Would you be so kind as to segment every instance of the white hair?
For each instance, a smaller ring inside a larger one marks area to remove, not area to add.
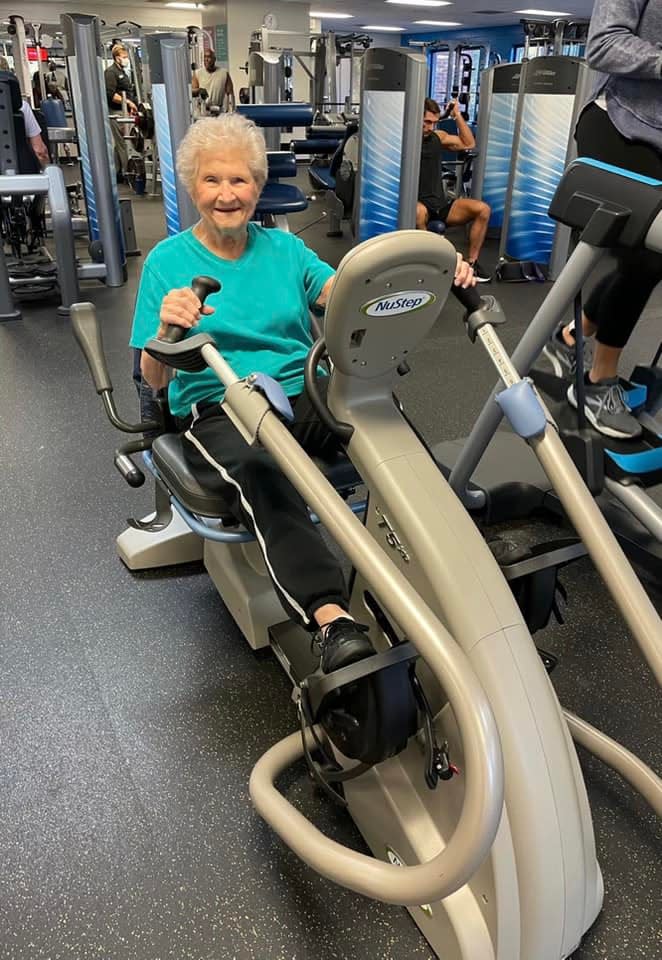
[[[192,124],[177,150],[176,166],[178,174],[187,191],[191,194],[195,184],[199,163],[200,154],[204,152],[215,152],[222,156],[223,151],[230,149],[238,149],[244,154],[246,162],[260,192],[268,178],[268,169],[265,140],[261,131],[254,122],[237,113],[227,113],[215,118],[203,118]]]

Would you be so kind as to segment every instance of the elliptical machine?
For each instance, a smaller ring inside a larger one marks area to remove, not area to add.
[[[209,518],[223,511],[187,471],[179,436],[166,433],[153,441],[151,459],[160,499],[155,517],[139,522],[118,539],[120,554],[131,569],[190,558],[192,537],[204,535],[204,562],[231,613],[254,648],[270,643],[292,679],[303,728],[269,750],[252,771],[250,790],[255,807],[291,849],[321,875],[369,897],[406,905],[437,955],[458,960],[560,960],[570,955],[601,909],[602,887],[585,787],[567,726],[590,747],[601,735],[563,713],[513,597],[488,547],[392,396],[397,370],[438,319],[452,282],[456,254],[445,240],[423,231],[401,231],[364,242],[341,262],[325,315],[325,338],[312,349],[305,380],[321,417],[338,432],[367,492],[363,525],[287,431],[288,402],[268,379],[258,374],[239,381],[207,336],[198,334],[175,344],[152,340],[146,347],[156,358],[187,370],[210,366],[227,386],[224,409],[247,440],[266,447],[353,563],[351,613],[368,622],[377,656],[325,677],[315,673],[316,662],[306,664],[307,640],[284,618],[251,535]],[[530,388],[514,372],[493,328],[503,319],[495,303],[485,305],[474,291],[458,292],[468,308],[467,331],[485,341],[510,386],[511,409],[520,409],[522,429],[572,503],[595,525],[594,553],[613,547],[612,561],[637,616],[629,618],[635,636],[660,650],[660,622],[564,452]],[[342,799],[375,855],[365,857],[326,838],[279,793],[273,783],[282,770],[306,754],[328,789]],[[356,692],[372,678],[375,709],[386,717],[392,678],[402,691],[403,673],[419,710],[406,695],[395,707],[390,741],[361,735],[350,746],[341,734],[375,718],[374,709],[356,719]],[[72,321],[106,406],[116,419],[91,304],[77,305]],[[618,754],[622,771],[662,811],[662,784],[634,758],[602,738],[608,763]],[[333,365],[327,408],[316,393],[314,370],[325,349]],[[168,534],[174,509],[197,533]],[[378,744],[372,756],[363,747]]]

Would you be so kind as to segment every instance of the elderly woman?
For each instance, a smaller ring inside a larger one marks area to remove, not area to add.
[[[257,370],[276,378],[290,398],[296,418],[289,428],[309,454],[324,457],[337,449],[337,439],[319,422],[303,390],[305,359],[311,344],[309,308],[326,304],[335,271],[293,234],[260,226],[251,220],[267,176],[267,161],[263,136],[252,122],[235,113],[202,120],[193,125],[178,148],[177,170],[201,216],[195,227],[160,242],[146,258],[136,304],[131,345],[138,348],[173,324],[210,333],[239,378]],[[213,371],[197,373],[176,372],[168,391],[169,405],[184,432],[186,457],[204,487],[219,491],[237,517],[255,534],[277,593],[288,616],[312,632],[319,632],[322,669],[327,673],[374,653],[364,627],[354,622],[346,611],[346,588],[342,572],[310,520],[304,502],[265,450],[249,447],[218,405],[225,391]],[[156,391],[168,384],[169,371],[144,352],[140,366],[144,380]],[[212,275],[223,287],[202,306],[189,284],[197,274]],[[458,267],[456,282],[468,286],[473,279],[467,264]]]

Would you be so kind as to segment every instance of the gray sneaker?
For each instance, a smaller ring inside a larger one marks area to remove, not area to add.
[[[562,379],[574,379],[576,370],[576,352],[574,346],[569,346],[557,336],[564,325],[561,323],[543,349],[543,353],[551,363],[555,375]],[[583,347],[583,360],[584,372],[590,370],[592,363],[593,346],[592,340],[585,337]]]
[[[617,378],[612,378],[593,385],[585,384],[585,402],[584,407],[586,418],[597,431],[609,437],[621,439],[633,439],[641,435],[642,428],[625,401],[624,393]],[[567,390],[567,400],[577,410],[576,387],[573,383]]]

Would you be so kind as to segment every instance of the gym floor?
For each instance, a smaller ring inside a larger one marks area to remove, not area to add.
[[[0,421],[2,432],[0,599],[0,811],[0,955],[7,960],[167,960],[309,960],[429,958],[429,949],[406,911],[370,902],[325,882],[296,860],[253,811],[246,791],[250,770],[264,750],[296,727],[287,680],[270,654],[250,652],[200,564],[131,575],[115,555],[114,541],[130,517],[151,511],[151,487],[130,491],[111,464],[119,436],[107,423],[67,321],[55,316],[56,300],[24,303],[22,320],[0,326]],[[561,658],[552,679],[564,704],[631,748],[656,770],[662,769],[662,710],[658,690],[590,563],[584,560],[563,572],[570,597],[566,623],[537,634],[537,643]],[[581,752],[606,888],[604,910],[575,955],[576,960],[653,960],[662,956],[662,831],[646,804],[609,771]],[[467,433],[495,380],[489,360],[465,336],[455,301],[411,360],[411,371],[398,388],[409,415],[431,443]],[[129,261],[129,284],[118,290],[90,284],[83,294],[97,306],[118,406],[126,418],[138,417],[127,342],[142,258]],[[286,786],[289,794],[329,834],[363,850],[361,839],[345,814],[312,793],[303,769]],[[502,337],[511,350],[547,291],[544,285],[494,287],[509,320]],[[650,360],[661,334],[662,294],[658,290],[627,351],[624,368]],[[161,201],[134,197],[136,229],[144,255],[164,234]],[[351,241],[327,239],[323,221],[302,234],[308,244],[336,266]],[[291,222],[296,230],[319,216],[324,206],[318,201]],[[497,251],[489,246],[484,260],[493,266]],[[662,594],[649,587],[659,611]]]

